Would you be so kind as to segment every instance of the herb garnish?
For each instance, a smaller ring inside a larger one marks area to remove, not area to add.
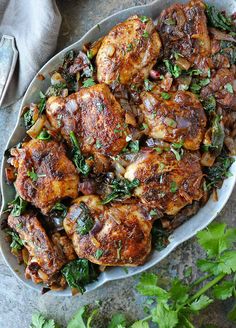
[[[93,78],[87,78],[87,79],[83,81],[83,87],[87,88],[88,87],[92,86],[96,84]]]
[[[233,32],[235,31],[235,28],[232,21],[230,17],[227,16],[223,13],[219,11],[215,8],[215,6],[206,5],[206,13],[208,20],[209,25],[210,25],[214,27],[219,28],[226,31]]]
[[[94,255],[95,258],[98,259],[102,256],[104,252],[103,251],[102,249],[97,249]]]
[[[126,48],[126,52],[128,52],[132,51],[133,47],[133,44],[131,43],[129,43]]]
[[[40,90],[39,96],[40,94],[40,101],[39,108],[39,112],[41,115],[44,111],[46,107],[46,97]]]
[[[171,73],[171,74],[174,78],[178,78],[180,76],[182,72],[181,68],[177,65],[176,64],[174,65],[168,60],[163,60],[164,63],[169,73]]]
[[[141,16],[140,19],[143,23],[145,23],[149,21],[149,18],[146,16]]]
[[[149,33],[147,31],[143,31],[145,32],[142,34],[142,37],[147,38],[149,37]]]
[[[111,187],[113,191],[108,195],[107,195],[105,199],[103,199],[102,204],[106,204],[116,199],[121,199],[127,196],[130,197],[132,194],[132,190],[137,187],[138,187],[140,183],[138,179],[133,179],[135,180],[130,181],[126,179],[114,179],[111,184]]]
[[[144,89],[147,91],[151,91],[153,88],[153,84],[150,80],[146,79],[144,81]]]
[[[34,166],[33,168],[32,166],[31,171],[27,171],[27,176],[29,176],[33,182],[35,182],[39,179],[37,178],[46,177],[46,174],[37,174],[34,170]]]
[[[234,93],[232,84],[228,83],[224,86],[224,90],[225,88],[229,93],[233,94]]]
[[[72,261],[66,265],[64,267],[61,271],[65,278],[68,284],[71,288],[75,288],[79,290],[82,294],[85,290],[85,285],[94,281],[97,277],[97,272],[95,271],[95,267],[92,263],[85,259],[79,259]]]
[[[172,181],[170,185],[170,190],[173,194],[174,193],[178,190],[178,186],[176,182],[174,181]]]
[[[30,109],[24,113],[24,121],[25,127],[27,130],[31,128],[35,122],[34,123],[33,116],[33,111]]]
[[[182,147],[184,143],[182,140],[181,142],[177,143],[172,143],[170,149],[174,154],[176,158],[177,161],[180,161],[182,157],[184,152],[182,148]]]
[[[38,134],[37,139],[42,140],[50,140],[51,138],[51,136],[46,130],[42,130],[44,131],[41,131],[39,135]]]
[[[53,211],[57,211],[62,212],[61,217],[64,218],[66,217],[67,213],[67,207],[63,204],[60,202],[58,202],[52,207],[51,212]]]
[[[86,162],[84,157],[81,152],[77,139],[74,132],[72,131],[70,132],[70,136],[71,142],[73,147],[72,152],[73,161],[78,171],[82,173],[83,175],[87,175],[90,171],[90,168]]]
[[[16,217],[17,217],[24,213],[27,207],[28,202],[24,200],[18,195],[16,195],[15,199],[11,202],[9,203],[9,207],[12,207],[11,214],[12,215]]]
[[[12,240],[11,239],[11,243],[10,245],[11,249],[16,251],[22,249],[23,245],[24,246],[23,242],[19,236],[15,231],[8,230],[7,233],[7,234],[11,236]]]
[[[202,104],[204,109],[208,114],[215,111],[216,107],[216,100],[214,96],[212,95],[208,97],[202,101]]]
[[[171,97],[171,95],[166,92],[162,92],[161,95],[161,97],[165,100],[169,100]]]
[[[79,206],[81,210],[81,212],[78,217],[77,220],[77,231],[80,235],[84,235],[88,234],[91,229],[92,229],[94,225],[94,221],[91,215],[91,213],[87,205],[83,202],[81,202]]]
[[[134,140],[136,141],[130,141],[128,146],[130,149],[132,153],[138,153],[140,148],[139,144],[139,140]]]

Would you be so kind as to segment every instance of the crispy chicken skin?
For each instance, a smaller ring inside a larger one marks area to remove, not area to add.
[[[206,5],[200,0],[194,0],[186,4],[174,4],[161,12],[159,20],[158,29],[164,48],[164,57],[169,58],[172,54],[177,53],[179,54],[192,63],[194,63],[198,56],[208,56],[210,53],[210,41],[207,28],[207,22],[204,10]]]
[[[15,187],[18,194],[25,200],[32,203],[35,206],[40,209],[43,214],[48,213],[57,201],[67,197],[74,198],[78,197],[78,189],[79,179],[77,171],[72,162],[68,159],[63,145],[53,141],[45,141],[34,139],[23,144],[21,149],[15,149],[16,157],[12,163],[17,167],[17,177],[15,183]]]
[[[153,225],[147,212],[137,205],[114,205],[110,207],[101,206],[101,201],[97,196],[91,195],[79,197],[70,208],[67,216],[64,221],[64,227],[74,246],[76,252],[79,257],[88,259],[91,262],[106,266],[135,266],[143,264],[151,249],[151,237],[150,232]],[[77,220],[81,212],[80,204],[83,202],[87,205],[95,224],[88,234],[80,235],[77,229]],[[96,254],[98,250],[103,252],[99,258]]]
[[[125,123],[125,113],[109,89],[105,84],[98,84],[88,88],[84,88],[66,98],[58,97],[52,97],[47,100],[47,116],[50,122],[53,127],[59,129],[62,135],[67,141],[69,144],[70,140],[69,134],[72,130],[78,136],[82,151],[89,154],[98,152],[102,154],[115,155],[119,153],[126,145],[126,136],[128,133],[128,129]]]
[[[148,135],[153,138],[162,139],[169,142],[176,142],[183,141],[185,149],[194,150],[199,149],[201,143],[204,135],[206,123],[206,116],[201,104],[194,94],[186,91],[169,92],[170,100],[164,100],[161,95],[161,91],[157,88],[151,92],[143,92],[141,95],[142,102],[141,109],[144,115],[144,120],[147,124],[149,128]]]
[[[104,37],[96,58],[97,68],[97,77],[99,82],[111,85],[117,81],[124,85],[140,82],[148,76],[150,71],[154,65],[159,55],[161,44],[158,34],[151,19],[146,22],[142,22],[138,16],[134,16],[112,28],[108,35]]]
[[[8,225],[18,233],[20,237],[29,253],[29,259],[26,270],[26,277],[32,279],[36,283],[44,282],[45,283],[49,283],[53,281],[54,275],[58,273],[62,266],[66,264],[68,261],[60,248],[56,246],[48,236],[45,230],[42,226],[35,213],[29,212],[17,217],[10,215],[8,218]]]
[[[134,194],[135,196],[140,197],[141,201],[148,207],[158,209],[161,213],[165,213],[169,215],[174,215],[182,208],[188,204],[191,204],[193,200],[199,200],[202,196],[201,184],[203,175],[201,170],[200,159],[200,154],[197,152],[190,152],[185,150],[183,157],[180,161],[176,160],[175,155],[171,152],[164,152],[160,155],[155,151],[144,151],[139,155],[138,159],[127,167],[124,177],[131,181],[135,178],[139,179],[141,184],[135,189]]]

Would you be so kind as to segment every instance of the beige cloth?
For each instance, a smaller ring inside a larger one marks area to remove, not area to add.
[[[3,107],[7,106],[13,103],[23,95],[27,87],[37,72],[42,66],[53,54],[55,50],[61,22],[61,15],[54,0],[0,0],[0,39],[4,33],[5,34],[15,37],[16,45],[19,55],[16,67],[14,73],[3,102]]]

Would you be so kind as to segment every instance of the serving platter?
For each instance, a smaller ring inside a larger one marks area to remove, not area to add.
[[[41,81],[35,76],[28,88],[22,101],[17,122],[14,130],[6,146],[7,150],[21,141],[25,135],[25,129],[21,114],[24,106],[32,102],[39,103],[39,90],[46,90],[50,83],[50,79],[48,73],[56,69],[61,63],[66,52],[72,49],[80,50],[84,43],[92,42],[104,35],[115,25],[120,22],[135,14],[149,16],[155,20],[163,9],[177,2],[183,3],[188,1],[167,0],[169,1],[157,0],[148,5],[140,6],[127,9],[117,13],[105,19],[95,26],[89,31],[79,40],[56,55],[45,64],[38,73],[45,76],[45,80]],[[129,268],[127,274],[122,268],[116,267],[107,269],[105,272],[101,273],[97,281],[86,286],[86,292],[94,290],[108,281],[129,277],[146,270],[159,262],[169,254],[174,249],[183,242],[194,236],[198,231],[203,229],[212,221],[213,221],[226,204],[233,190],[236,179],[236,161],[230,168],[232,176],[225,180],[223,186],[218,192],[219,201],[215,202],[211,197],[204,207],[200,209],[198,213],[174,231],[169,238],[169,243],[167,247],[161,251],[153,251],[144,265],[134,268]],[[36,285],[30,280],[25,279],[24,274],[24,267],[18,264],[16,258],[11,254],[9,244],[5,239],[5,235],[4,231],[0,230],[0,245],[2,254],[7,264],[11,270],[25,285],[41,292],[42,285]],[[4,170],[7,165],[7,158],[5,155],[2,162],[1,173],[2,207],[1,212],[1,221],[7,215],[4,211],[8,203],[14,199],[15,193],[14,188],[6,183]],[[233,0],[218,1],[214,0],[209,2],[222,10],[226,10],[229,14],[236,11],[236,2]],[[50,294],[54,294],[58,296],[71,296],[71,290],[68,288],[60,292],[50,291]]]

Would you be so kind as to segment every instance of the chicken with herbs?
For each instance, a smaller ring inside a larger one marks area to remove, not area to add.
[[[195,95],[187,91],[183,91],[164,93],[158,88],[149,92],[145,91],[140,95],[142,102],[141,109],[144,116],[144,120],[148,127],[148,132],[146,132],[149,136],[156,139],[160,139],[165,141],[178,143],[181,142],[186,149],[193,150],[199,149],[201,143],[204,135],[207,120],[202,105]]]
[[[127,125],[125,122],[125,112],[122,108],[109,89],[105,84],[98,84],[87,88],[83,88],[77,93],[71,94],[68,98],[58,97],[52,97],[48,99],[47,106],[47,116],[53,127],[59,131],[69,144],[70,142],[70,134],[72,130],[78,138],[81,149],[83,153],[88,154],[98,153],[110,155],[117,155],[127,144],[126,137],[129,133]]]
[[[50,289],[70,287],[73,294],[85,292],[85,286],[93,281],[109,266],[138,266],[146,262],[154,247],[158,252],[168,244],[168,237],[172,231],[195,214],[212,197],[217,198],[217,191],[228,176],[230,167],[234,160],[230,155],[236,154],[236,65],[235,15],[231,16],[200,0],[193,0],[187,3],[173,4],[162,11],[158,19],[135,15],[116,25],[104,36],[92,43],[84,44],[83,49],[68,51],[59,67],[50,74],[51,84],[46,91],[39,93],[40,100],[38,104],[32,103],[22,111],[27,132],[22,145],[13,148],[6,169],[7,182],[13,184],[17,193],[15,199],[8,204],[9,215],[6,226],[11,250],[18,260],[26,263],[26,277],[37,283],[45,283]]]
[[[202,185],[202,181],[203,175],[200,163],[200,157],[198,152],[191,152],[184,150],[181,151],[181,158],[176,159],[176,154],[171,151],[164,151],[160,155],[156,150],[148,151],[142,151],[136,161],[135,161],[127,167],[124,177],[131,181],[137,178],[140,182],[140,185],[134,191],[134,195],[139,198],[148,208],[156,208],[160,213],[165,213],[169,215],[174,215],[185,206],[192,203],[193,200],[198,200],[203,196]]]
[[[60,269],[69,261],[61,248],[59,247],[51,240],[34,212],[31,211],[17,217],[10,215],[8,218],[8,225],[18,233],[20,238],[23,242],[24,247],[28,250],[29,256],[25,274],[28,279],[32,279],[37,284],[42,282],[48,285],[54,284],[65,285],[65,281],[60,274]]]
[[[105,266],[135,266],[143,264],[151,250],[151,236],[150,234],[152,226],[151,218],[145,209],[135,204],[131,204],[121,205],[117,204],[111,207],[101,205],[101,199],[93,195],[79,197],[70,208],[68,213],[64,221],[64,227],[74,246],[76,252],[79,257],[88,259],[91,262]]]
[[[43,214],[47,214],[59,200],[66,198],[77,198],[78,192],[79,176],[74,165],[67,156],[63,144],[52,141],[44,141],[36,139],[33,139],[28,142],[23,143],[21,148],[13,148],[12,153],[13,157],[11,161],[17,170],[17,175],[15,183],[16,190],[20,197],[40,209]]]
[[[159,55],[161,47],[160,39],[153,23],[151,19],[144,16],[143,17],[133,16],[112,28],[108,35],[104,37],[101,46],[98,51],[96,58],[97,70],[97,78],[100,83],[105,83],[109,85],[115,86],[119,84],[126,85],[134,84],[142,82],[145,78],[147,78]]]

